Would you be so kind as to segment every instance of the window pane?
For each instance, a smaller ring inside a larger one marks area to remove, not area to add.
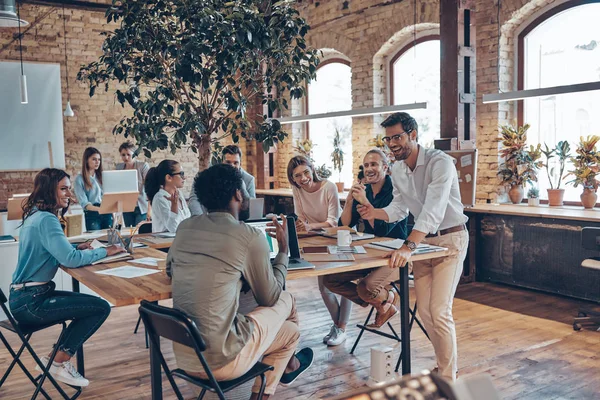
[[[309,121],[309,135],[314,145],[313,154],[317,166],[326,164],[333,173],[330,180],[336,182],[344,182],[346,187],[350,187],[353,183],[352,168],[352,120],[349,116],[344,118],[325,119]],[[351,83],[351,67],[342,63],[331,63],[317,69],[316,80],[309,84],[308,93],[308,114],[316,114],[337,111],[350,110],[352,106]],[[344,153],[344,163],[341,175],[334,171],[331,156],[333,149],[333,138],[337,128],[342,138],[342,149]]]
[[[419,142],[423,147],[434,148],[434,139],[440,139],[440,40],[429,40],[418,44],[401,55],[393,64],[393,105],[427,101],[427,110],[412,110],[408,112],[416,119],[419,126]]]
[[[571,8],[553,16],[532,30],[524,39],[524,89],[530,89],[587,82],[600,80],[600,30],[597,25],[600,18],[600,4],[595,3]],[[570,142],[573,154],[580,137],[600,133],[600,90],[566,95],[554,96],[524,100],[524,122],[531,124],[528,139],[531,144],[547,143],[549,147],[554,147],[558,141],[565,140]],[[563,183],[560,188],[565,188],[565,201],[579,201],[582,187],[574,188]],[[539,181],[540,195],[544,198],[548,197],[545,189],[550,188],[546,172],[542,170]],[[565,170],[572,169],[569,164]]]

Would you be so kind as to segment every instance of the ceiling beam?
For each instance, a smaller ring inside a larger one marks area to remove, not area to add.
[[[54,7],[60,7],[64,4],[65,8],[97,12],[101,12],[103,13],[111,7],[111,5],[79,0],[16,0],[21,4],[27,4],[47,6]]]

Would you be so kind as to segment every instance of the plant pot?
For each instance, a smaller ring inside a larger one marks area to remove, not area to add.
[[[344,191],[344,183],[342,182],[336,182],[336,186],[337,186],[338,193],[343,193]]]
[[[549,206],[563,206],[564,189],[547,189],[548,195],[548,202]]]
[[[519,185],[513,185],[509,191],[508,192],[509,197],[513,204],[517,204],[521,203],[524,197],[524,190],[523,186]]]
[[[581,202],[585,209],[593,209],[595,205],[597,200],[597,196],[596,192],[590,189],[584,189],[583,193],[580,196]]]
[[[539,198],[528,198],[528,205],[531,206],[539,206]]]

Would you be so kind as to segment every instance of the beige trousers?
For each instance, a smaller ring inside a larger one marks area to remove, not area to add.
[[[218,381],[231,380],[243,375],[259,361],[274,367],[274,370],[266,373],[266,385],[265,394],[273,395],[289,361],[294,354],[300,339],[300,333],[294,297],[288,292],[282,292],[278,301],[273,307],[259,307],[245,315],[254,322],[254,328],[250,339],[233,361],[218,369],[212,370],[213,374]],[[252,389],[252,393],[258,393],[260,388],[260,377],[258,377]],[[206,380],[207,375],[202,372],[195,374]]]
[[[414,282],[419,316],[428,333],[434,348],[440,375],[455,382],[458,362],[456,334],[452,311],[453,300],[457,286],[463,270],[463,264],[467,251],[469,239],[467,230],[444,235],[433,238],[427,238],[422,242],[429,244],[448,248],[450,254],[446,257],[414,262],[413,267]]]

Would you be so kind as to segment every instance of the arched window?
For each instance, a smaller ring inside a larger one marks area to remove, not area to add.
[[[333,173],[330,179],[335,182],[344,182],[346,187],[351,187],[353,182],[352,169],[352,120],[349,116],[344,118],[324,119],[309,121],[309,137],[313,143],[313,156],[317,166],[326,164]],[[348,62],[342,59],[335,59],[322,62],[316,73],[316,79],[309,84],[308,91],[308,114],[317,114],[338,111],[350,110],[352,106],[351,81],[351,68]],[[333,163],[331,155],[333,151],[333,141],[337,130],[342,140],[341,147],[344,154],[344,162],[341,174],[333,170]]]
[[[413,110],[408,112],[416,119],[419,126],[419,142],[423,147],[434,148],[434,140],[440,138],[440,41],[438,35],[420,37],[415,44],[411,43],[400,50],[391,60],[390,77],[390,97],[393,105],[405,104],[424,101],[428,103],[426,110]]]
[[[543,14],[523,30],[518,37],[518,89],[530,89],[580,83],[600,80],[600,30],[597,25],[600,20],[600,1],[584,0],[564,3]],[[566,140],[570,143],[573,154],[580,137],[600,133],[600,91],[591,91],[565,95],[526,99],[518,104],[518,124],[530,123],[531,127],[528,133],[528,139],[531,144],[545,143],[552,149],[558,141]],[[565,188],[565,201],[579,201],[582,187],[575,188],[562,182],[561,188]],[[540,194],[543,198],[547,196],[546,189],[550,187],[545,171],[540,171],[539,182]],[[566,170],[570,170],[572,166],[568,165]]]

